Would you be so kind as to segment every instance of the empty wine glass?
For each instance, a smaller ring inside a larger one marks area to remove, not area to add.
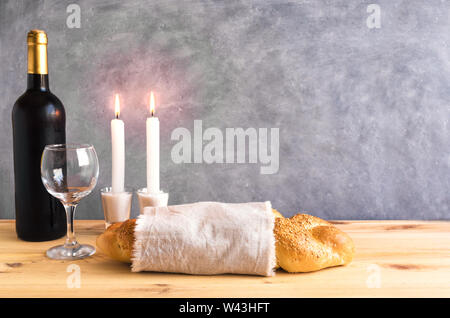
[[[64,245],[55,246],[47,250],[47,257],[54,259],[70,259],[68,260],[81,259],[92,255],[96,252],[95,247],[90,245],[80,244],[76,240],[73,227],[73,221],[76,207],[81,199],[90,194],[97,182],[99,169],[97,156],[94,147],[88,144],[58,144],[56,145],[47,145],[44,149],[41,160],[41,178],[44,185],[49,193],[61,201],[65,208],[67,217],[67,237]]]

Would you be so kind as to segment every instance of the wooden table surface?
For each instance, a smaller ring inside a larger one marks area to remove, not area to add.
[[[46,258],[45,252],[49,247],[62,243],[63,239],[55,241],[39,243],[24,242],[17,239],[14,227],[14,221],[3,219],[0,223],[0,297],[450,297],[450,222],[402,221],[341,221],[333,223],[353,237],[356,247],[356,253],[353,262],[348,266],[331,268],[311,273],[289,274],[279,269],[274,277],[263,277],[236,275],[200,276],[144,272],[140,273],[132,273],[128,265],[111,260],[99,252],[87,259],[75,261],[57,261]],[[104,221],[75,221],[75,227],[79,241],[95,245],[95,238],[103,231]]]

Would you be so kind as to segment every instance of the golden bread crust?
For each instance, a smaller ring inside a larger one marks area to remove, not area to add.
[[[328,222],[319,218],[305,214],[298,214],[290,218],[279,218],[275,220],[274,232],[276,239],[276,252],[278,264],[285,270],[289,272],[307,272],[319,270],[328,267],[348,264],[352,260],[354,251],[354,245],[352,239],[346,234]]]
[[[275,209],[272,209],[273,214],[275,218],[283,218],[283,216],[280,212]]]
[[[97,238],[96,243],[100,250],[112,258],[127,263],[131,262],[131,258],[134,242],[135,240],[134,235],[134,231],[136,223],[136,219],[131,219],[126,221],[119,223],[112,224],[106,231]]]

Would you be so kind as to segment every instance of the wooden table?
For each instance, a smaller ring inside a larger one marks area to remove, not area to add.
[[[98,251],[92,258],[75,261],[57,261],[46,258],[44,252],[50,247],[63,242],[63,240],[39,243],[24,242],[17,239],[14,227],[14,221],[3,219],[0,223],[0,297],[450,297],[450,222],[400,221],[345,221],[333,222],[340,228],[350,234],[356,244],[356,254],[352,263],[344,267],[337,267],[311,273],[288,274],[279,269],[274,277],[259,277],[235,275],[205,276],[197,276],[157,273],[132,273],[128,265],[111,260]],[[79,241],[95,245],[95,239],[103,230],[103,221],[75,221],[75,227]]]

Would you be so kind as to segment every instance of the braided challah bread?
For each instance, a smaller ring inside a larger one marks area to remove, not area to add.
[[[352,240],[348,235],[337,228],[330,223],[317,217],[305,214],[298,214],[290,218],[284,218],[278,211],[273,210],[275,218],[274,233],[276,241],[276,250],[277,262],[280,267],[286,271],[291,272],[307,272],[319,270],[328,267],[343,265],[350,263],[353,257],[354,249],[354,245]],[[124,222],[113,224],[102,234],[97,239],[97,245],[99,249],[113,259],[124,262],[131,262],[134,240],[135,242],[134,231],[136,223],[135,218]]]
[[[278,265],[286,271],[291,272],[307,272],[319,270],[328,267],[343,265],[350,263],[353,257],[354,251],[354,245],[352,239],[345,233],[334,226],[330,223],[317,217],[305,214],[298,214],[290,218],[276,218],[275,223],[274,232],[276,239],[276,253]]]

